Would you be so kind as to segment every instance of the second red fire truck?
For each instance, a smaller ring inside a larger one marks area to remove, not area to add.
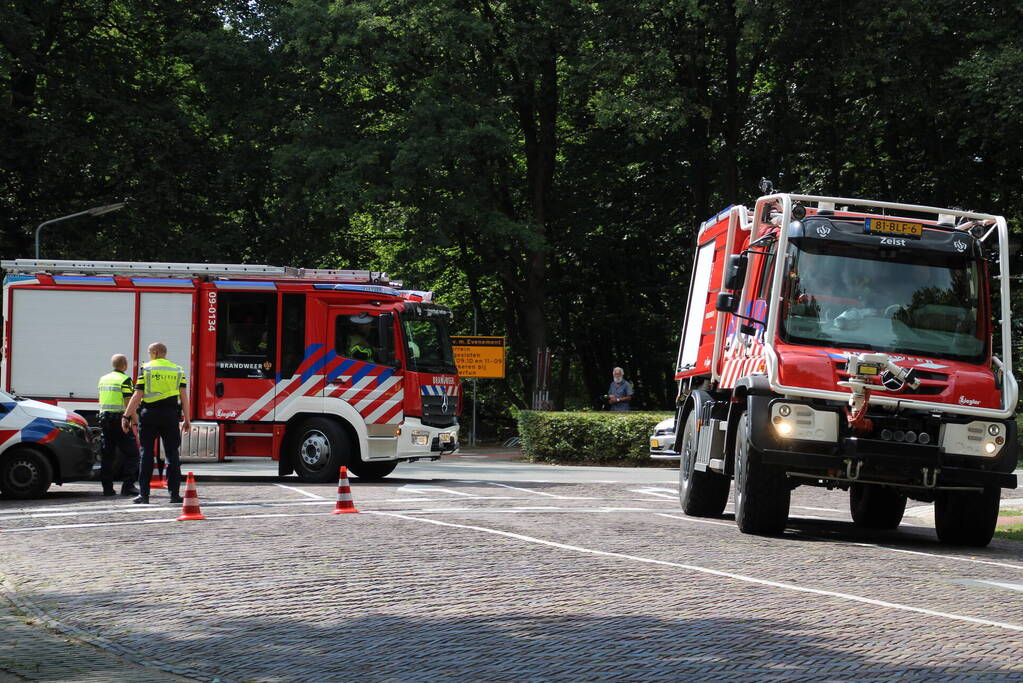
[[[4,352],[0,378],[7,393],[46,402],[86,415],[98,409],[95,380],[107,370],[111,354],[124,353],[135,368],[147,360],[146,347],[159,340],[168,346],[168,358],[182,366],[189,377],[192,425],[183,436],[182,457],[218,460],[255,456],[277,459],[281,474],[297,473],[305,481],[334,481],[342,464],[362,479],[384,478],[401,461],[437,458],[457,451],[461,392],[449,336],[450,310],[430,302],[431,294],[404,289],[382,273],[250,265],[4,260]]]
[[[933,503],[937,534],[944,543],[984,546],[991,540],[998,514],[1001,488],[1016,488],[1017,438],[1015,416],[1018,394],[1011,361],[1008,228],[1003,216],[871,200],[778,193],[759,197],[753,209],[733,206],[700,225],[676,375],[681,385],[674,446],[680,457],[680,500],[687,515],[718,515],[724,510],[733,480],[736,522],[744,533],[777,534],[786,528],[792,490],[801,484],[848,490],[853,521],[863,527],[894,528],[901,522],[908,498]]]

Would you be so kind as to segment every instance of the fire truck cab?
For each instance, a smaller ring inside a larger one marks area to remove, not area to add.
[[[65,407],[87,416],[98,410],[96,379],[108,369],[111,354],[125,353],[135,369],[148,360],[146,349],[154,340],[166,343],[169,359],[184,367],[188,378],[192,423],[182,442],[181,457],[219,460],[252,456],[278,459],[281,475],[294,472],[307,481],[334,481],[342,464],[362,479],[387,476],[401,460],[434,459],[457,451],[461,394],[448,331],[450,311],[430,302],[431,293],[406,290],[382,273],[249,265],[49,261],[5,260],[3,388],[8,392]]]
[[[724,511],[733,479],[736,523],[743,533],[780,534],[786,527],[792,489],[805,484],[849,491],[852,520],[865,528],[896,528],[909,498],[934,503],[937,534],[944,543],[983,546],[992,539],[1002,488],[1016,488],[1017,436],[1014,415],[1019,394],[1011,363],[1008,253],[1008,231],[1004,217],[973,212],[860,199],[778,193],[761,196],[752,210],[734,205],[700,225],[676,371],[680,386],[675,431],[680,463],[680,503],[688,515],[715,516]]]

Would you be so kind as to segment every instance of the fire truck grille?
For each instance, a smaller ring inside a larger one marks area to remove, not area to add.
[[[443,428],[456,424],[457,396],[443,396],[425,395],[421,397],[422,403],[422,423],[429,426]]]
[[[946,391],[948,387],[948,374],[917,370],[915,374],[917,378],[921,382],[919,387],[915,390],[907,387],[898,394],[904,396],[916,396],[939,395]],[[850,376],[846,370],[846,363],[842,362],[836,364],[836,370],[840,381],[848,380]],[[885,391],[884,387],[878,384],[877,391]]]

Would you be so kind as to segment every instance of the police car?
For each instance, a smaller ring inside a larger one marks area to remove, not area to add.
[[[23,499],[41,497],[53,483],[62,484],[66,482],[91,479],[94,459],[91,441],[91,432],[86,420],[76,413],[52,405],[25,399],[0,391],[0,494],[7,498]]]
[[[678,453],[674,451],[675,435],[675,418],[671,417],[660,422],[656,425],[654,431],[649,440],[650,450],[650,457],[653,459],[676,460],[680,459]]]

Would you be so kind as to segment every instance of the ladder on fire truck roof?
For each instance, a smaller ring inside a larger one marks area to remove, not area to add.
[[[222,278],[252,277],[270,279],[328,280],[337,282],[380,285],[402,287],[402,282],[389,279],[386,273],[366,270],[342,269],[319,269],[247,264],[222,264],[57,260],[16,259],[0,261],[0,268],[11,274],[30,274],[34,273],[139,276]]]

